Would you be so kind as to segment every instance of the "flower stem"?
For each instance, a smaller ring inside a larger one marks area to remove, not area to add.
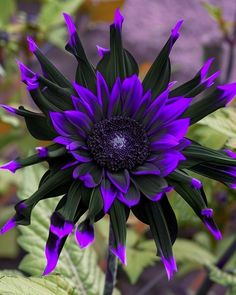
[[[113,245],[114,237],[112,227],[110,222],[109,235],[109,245],[108,250],[107,267],[105,279],[105,283],[103,295],[112,295],[116,282],[117,270],[117,262],[118,264],[117,258],[110,250],[110,249]]]
[[[235,252],[236,250],[236,237],[233,241],[223,254],[219,259],[216,265],[219,269],[223,269],[224,267],[231,258]],[[209,276],[207,276],[200,287],[196,293],[196,295],[206,295],[213,285],[215,283],[210,280]]]

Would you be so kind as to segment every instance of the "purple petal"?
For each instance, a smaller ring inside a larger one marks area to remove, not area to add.
[[[213,213],[214,213],[212,208],[204,208],[203,210],[202,208],[201,215],[202,215],[208,218],[212,218],[213,217]]]
[[[56,267],[58,262],[59,256],[58,254],[59,244],[60,241],[58,240],[54,246],[54,249],[50,249],[47,245],[45,249],[45,254],[47,262],[47,264],[44,270],[43,274],[44,276],[47,275],[53,271]]]
[[[165,135],[153,137],[152,136],[150,146],[150,150],[156,152],[161,150],[165,150],[170,148],[173,147],[177,146],[179,143],[179,142],[174,136],[167,134],[163,134]]]
[[[211,58],[207,60],[203,66],[200,71],[200,75],[201,81],[205,80],[205,78],[206,78],[210,67],[214,59],[215,58]]]
[[[48,149],[45,147],[36,147],[37,153],[38,151],[38,156],[41,158],[46,158],[48,155]]]
[[[50,112],[50,117],[54,128],[57,132],[59,134],[66,137],[73,135],[75,135],[77,130],[76,129],[66,118],[63,112]]]
[[[92,126],[92,122],[89,117],[85,114],[79,111],[71,110],[73,111],[65,111],[64,114],[67,120],[77,128],[84,130],[87,132],[88,132],[91,130]]]
[[[103,179],[100,188],[103,199],[104,205],[104,212],[107,213],[112,205],[117,195],[117,191],[108,179]]]
[[[30,91],[35,89],[39,87],[38,78],[39,78],[39,74],[35,73],[32,71],[21,62],[17,60],[17,63],[19,67],[21,73],[21,77],[22,81],[23,82],[27,85],[27,89]]]
[[[108,53],[111,51],[107,48],[104,48],[98,45],[96,45],[98,53],[98,55],[102,58]]]
[[[222,235],[220,231],[211,220],[211,219],[206,218],[204,221],[204,223],[207,228],[212,234],[215,238],[216,240],[220,240],[222,239]]]
[[[201,181],[195,178],[192,178],[191,183],[191,184],[194,188],[199,189],[203,186],[202,185]]]
[[[127,115],[131,116],[136,112],[140,105],[142,101],[143,88],[141,83],[137,75],[136,74],[132,76],[125,79],[122,84],[121,90],[121,94],[123,103],[123,107],[122,108],[124,113]]]
[[[216,72],[203,81],[203,84],[207,87],[211,87],[214,83],[214,82],[219,76],[221,72],[222,71],[218,71]]]
[[[224,152],[230,157],[234,159],[236,159],[236,153],[228,149],[224,149]]]
[[[71,36],[72,35],[75,33],[76,33],[76,28],[74,23],[70,15],[66,13],[63,13],[64,19],[66,23],[68,30]]]
[[[161,155],[156,159],[154,164],[159,168],[161,172],[161,176],[165,177],[166,176],[176,169],[179,163],[179,161],[184,160],[185,160],[185,157],[179,152],[175,150],[174,150],[164,153]]]
[[[117,30],[121,31],[122,27],[122,22],[123,24],[124,18],[122,14],[121,14],[119,9],[118,7],[115,11],[114,20],[114,25]]]
[[[173,40],[173,44],[179,37],[179,30],[183,22],[183,20],[179,20],[173,29],[172,28],[171,35]]]
[[[13,228],[16,227],[16,223],[14,217],[10,219],[9,219],[1,229],[0,231],[0,235],[2,235],[9,231]]]
[[[74,228],[74,224],[72,222],[64,220],[62,216],[59,214],[54,212],[51,217],[51,219],[50,232],[57,236],[60,239],[70,234]]]
[[[110,250],[113,254],[119,258],[123,265],[126,265],[127,264],[126,255],[126,249],[124,245],[123,247],[123,245],[119,243],[117,247],[115,248],[111,248]]]
[[[176,271],[177,273],[177,267],[176,262],[174,258],[174,257],[169,258],[165,258],[162,254],[161,258],[166,270],[167,276],[169,281],[173,276]]]
[[[186,119],[179,119],[168,124],[160,128],[160,130],[166,130],[167,133],[172,135],[179,140],[183,138],[186,134],[190,125],[190,119],[188,118],[184,118]]]
[[[7,111],[8,112],[15,114],[17,114],[17,109],[14,108],[10,106],[6,105],[0,104],[0,108],[1,107]]]
[[[93,243],[95,237],[94,236],[94,230],[93,225],[89,224],[86,224],[82,223],[84,224],[79,225],[76,231],[76,240],[78,244],[81,249],[88,247],[91,243]]]
[[[13,173],[17,172],[15,171],[21,168],[22,167],[21,164],[13,160],[9,162],[1,166],[0,165],[0,169],[4,169],[8,170]]]
[[[72,167],[76,165],[78,165],[79,162],[77,161],[73,161],[75,162],[70,162],[65,165],[61,167],[61,170],[64,170],[68,168]]]
[[[88,151],[80,149],[81,150],[71,151],[71,153],[76,160],[83,163],[91,162],[92,160],[90,153]]]
[[[178,97],[178,100],[176,97],[173,103],[170,103],[162,108],[162,112],[160,114],[158,118],[158,120],[166,124],[167,123],[173,121],[177,118],[181,116],[188,107],[191,102],[192,98]]]
[[[109,179],[117,189],[124,193],[126,193],[128,191],[130,184],[130,176],[128,170],[125,169],[124,171],[120,172],[111,172],[107,171],[107,175]]]
[[[102,180],[103,174],[103,169],[99,167],[95,164],[91,162],[89,163],[85,163],[80,165],[74,169],[73,174],[74,179],[78,179],[78,178],[82,181],[85,186],[89,188],[93,188],[100,184]]]
[[[28,44],[29,48],[30,51],[34,53],[38,48],[32,37],[28,36],[27,39]]]
[[[217,86],[217,89],[221,91],[222,91],[222,93],[219,98],[219,100],[225,104],[226,105],[235,97],[236,93],[236,83],[232,83],[230,84],[224,84],[226,85]]]

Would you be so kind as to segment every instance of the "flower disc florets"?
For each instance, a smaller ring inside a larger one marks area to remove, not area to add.
[[[144,129],[138,122],[130,118],[120,116],[116,116],[109,119],[103,120],[95,124],[88,138],[87,143],[95,161],[101,166],[113,171],[117,171],[123,169],[131,169],[138,165],[142,164],[149,155],[149,141]]]

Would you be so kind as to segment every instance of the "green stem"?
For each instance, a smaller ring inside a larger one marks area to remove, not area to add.
[[[114,237],[112,227],[110,222],[109,235],[109,245],[108,250],[107,267],[105,279],[105,283],[103,295],[112,295],[116,283],[117,271],[117,258],[110,250],[110,249],[114,244]]]
[[[234,254],[236,250],[236,237],[233,242],[230,245],[219,259],[216,265],[219,269],[223,269],[224,267]],[[210,290],[214,283],[210,280],[209,276],[207,276],[200,287],[196,293],[196,295],[207,295],[208,291]]]

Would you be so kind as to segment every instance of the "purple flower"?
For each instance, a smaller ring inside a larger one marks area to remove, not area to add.
[[[174,88],[175,82],[170,82],[171,66],[169,57],[172,47],[179,37],[179,31],[183,21],[179,21],[172,30],[166,43],[142,81],[138,75],[138,66],[133,56],[122,46],[122,26],[124,18],[117,8],[114,21],[110,28],[110,49],[97,47],[101,59],[95,68],[88,59],[71,17],[65,13],[64,17],[69,33],[69,39],[65,49],[73,55],[78,63],[75,79],[72,83],[54,66],[40,50],[32,38],[28,38],[29,49],[33,52],[40,64],[43,74],[35,73],[18,61],[23,81],[40,112],[36,114],[21,107],[16,109],[2,104],[3,108],[24,118],[30,134],[39,140],[52,141],[52,145],[36,148],[37,153],[29,158],[14,160],[0,167],[14,172],[18,169],[44,161],[48,161],[49,169],[42,178],[38,189],[31,197],[16,205],[16,213],[1,230],[2,234],[16,225],[26,225],[30,223],[31,212],[41,199],[63,196],[51,217],[51,224],[45,251],[47,262],[44,275],[54,270],[67,237],[74,232],[75,224],[79,223],[75,232],[76,239],[81,249],[89,246],[94,240],[94,223],[109,213],[114,240],[109,250],[126,265],[126,222],[131,210],[136,217],[149,226],[169,279],[178,270],[171,248],[177,237],[177,224],[175,215],[168,201],[166,193],[173,189],[186,201],[208,229],[218,240],[222,235],[213,220],[213,210],[209,208],[202,184],[199,180],[188,175],[188,170],[201,174],[220,181],[232,188],[236,188],[236,156],[230,151],[216,151],[205,148],[191,141],[185,137],[191,124],[230,102],[236,94],[236,83],[218,86],[209,94],[198,99],[197,95],[210,88],[218,77],[219,71],[209,76],[208,71],[213,59],[208,60],[194,77],[184,84]],[[80,220],[85,213],[85,221]]]

